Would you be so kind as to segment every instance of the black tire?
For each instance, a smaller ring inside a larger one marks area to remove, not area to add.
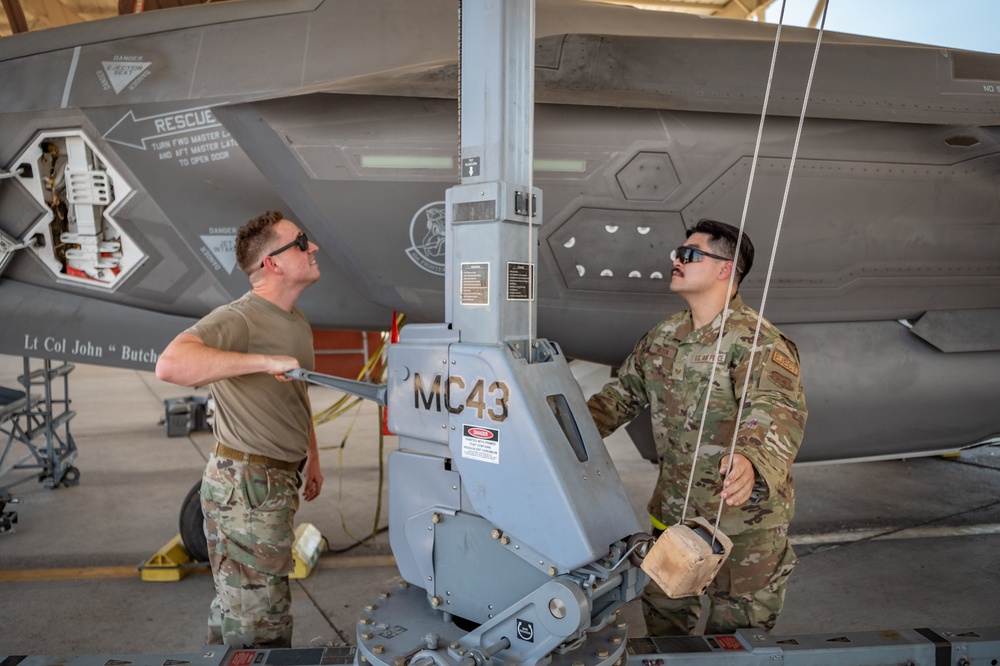
[[[80,474],[80,470],[74,466],[70,466],[64,473],[60,484],[66,487],[71,487],[79,485]]]
[[[189,490],[182,504],[179,520],[179,531],[183,545],[193,559],[199,562],[207,562],[209,558],[207,542],[204,530],[204,517],[200,500],[201,480]]]

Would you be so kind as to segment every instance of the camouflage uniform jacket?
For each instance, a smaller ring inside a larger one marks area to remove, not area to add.
[[[713,525],[719,510],[722,478],[719,472],[720,461],[730,450],[734,429],[739,427],[735,451],[747,457],[755,468],[756,478],[751,498],[739,507],[724,506],[720,529],[730,537],[740,535],[755,540],[749,533],[762,529],[785,534],[794,510],[793,481],[789,470],[801,443],[807,412],[801,383],[798,353],[794,344],[763,319],[757,348],[751,363],[750,351],[759,314],[744,304],[738,294],[731,301],[699,451],[687,516],[702,515]],[[649,505],[650,514],[667,526],[680,522],[705,403],[705,395],[711,373],[722,316],[694,331],[691,312],[687,309],[662,322],[645,335],[619,369],[618,377],[587,403],[603,438],[630,421],[649,404],[659,461],[659,478]],[[737,408],[748,371],[751,375],[742,414]]]

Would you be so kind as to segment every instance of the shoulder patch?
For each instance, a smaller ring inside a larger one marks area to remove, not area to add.
[[[799,365],[778,350],[773,350],[771,360],[776,364],[796,377],[800,375]]]
[[[776,370],[774,370],[768,375],[768,379],[777,386],[787,391],[791,391],[794,386],[794,382],[789,378],[785,376]]]

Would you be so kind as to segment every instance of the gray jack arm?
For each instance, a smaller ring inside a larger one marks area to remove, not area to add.
[[[352,380],[310,371],[299,368],[287,372],[285,376],[295,379],[339,390],[361,398],[373,401],[384,407],[387,403],[387,386]]]

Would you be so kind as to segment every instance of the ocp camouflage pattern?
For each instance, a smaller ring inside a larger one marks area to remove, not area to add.
[[[294,516],[299,504],[297,472],[289,471],[214,456],[206,468],[201,489],[202,503],[206,520],[216,524],[216,528],[207,532],[208,549],[264,572],[276,575],[286,575],[295,569],[292,551],[294,540]]]
[[[234,460],[213,455],[206,467],[201,488],[201,495],[208,549],[216,584],[217,595],[209,620],[209,641],[221,638],[226,644],[264,647],[289,647],[292,633],[291,599],[287,575],[293,571],[294,516],[299,504],[297,473]]]
[[[648,404],[651,408],[652,428],[659,458],[659,478],[648,506],[651,515],[668,526],[681,520],[699,429],[704,425],[686,517],[702,516],[714,524],[720,507],[723,476],[719,473],[721,459],[728,454],[736,431],[735,451],[749,458],[757,473],[751,498],[740,507],[723,507],[720,528],[729,537],[744,543],[744,557],[737,558],[736,548],[727,564],[740,570],[732,579],[733,593],[764,587],[785,557],[787,527],[794,514],[794,489],[790,468],[802,441],[807,413],[796,346],[764,319],[751,363],[751,352],[758,315],[736,295],[731,302],[722,341],[716,352],[722,313],[708,326],[694,331],[690,310],[682,311],[648,331],[619,369],[618,375],[587,403],[603,438],[638,415]],[[705,400],[715,358],[719,357],[706,410]],[[749,382],[742,410],[737,408],[749,373]]]

